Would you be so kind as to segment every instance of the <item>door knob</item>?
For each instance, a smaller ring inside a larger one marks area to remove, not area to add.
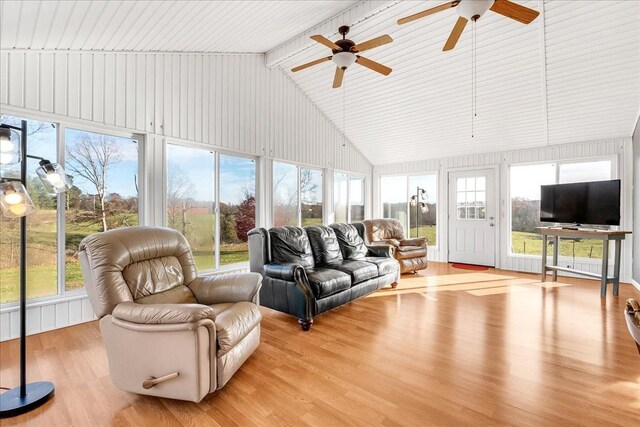
[[[494,227],[494,223],[490,223],[489,225],[490,227]]]

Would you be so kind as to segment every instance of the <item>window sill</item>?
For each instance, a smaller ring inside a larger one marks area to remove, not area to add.
[[[67,302],[87,298],[86,289],[82,289],[68,292],[63,295],[56,295],[29,300],[27,301],[26,306],[27,309],[38,307],[46,306],[62,302]],[[19,300],[14,302],[0,304],[0,313],[3,313],[19,311]]]
[[[199,275],[211,275],[222,274],[230,272],[234,272],[240,270],[249,270],[249,263],[247,260],[246,262],[242,262],[224,265],[217,269],[213,269],[203,270],[198,272]]]

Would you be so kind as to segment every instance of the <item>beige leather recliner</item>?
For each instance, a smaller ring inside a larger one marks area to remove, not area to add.
[[[260,274],[252,273],[198,276],[190,248],[185,238],[178,232],[170,229],[151,227],[130,227],[92,234],[81,241],[79,257],[89,299],[98,318],[107,353],[111,377],[116,387],[129,392],[198,402],[208,394],[223,387],[259,345],[261,313],[258,307],[258,297],[262,279]]]
[[[401,273],[414,272],[428,268],[427,249],[427,238],[417,238],[405,239],[403,227],[399,220],[386,218],[384,219],[375,219],[361,221],[365,229],[365,242],[367,245],[374,246],[378,244],[389,245],[394,248],[394,256],[399,263]]]

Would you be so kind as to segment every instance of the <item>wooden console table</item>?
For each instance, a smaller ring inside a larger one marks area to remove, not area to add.
[[[557,227],[537,227],[543,238],[542,253],[542,282],[545,282],[548,270],[552,272],[552,280],[557,282],[557,272],[562,271],[591,277],[599,279],[601,283],[601,297],[606,297],[606,290],[608,282],[613,284],[613,295],[617,296],[619,292],[621,249],[621,243],[625,238],[627,234],[632,234],[628,231],[618,231],[587,229],[569,229]],[[603,248],[601,274],[583,271],[575,269],[558,266],[559,238],[587,239],[602,240]],[[609,242],[614,241],[614,258],[613,277],[608,277],[609,257]],[[547,265],[547,250],[549,237],[553,238],[554,244],[552,265]]]

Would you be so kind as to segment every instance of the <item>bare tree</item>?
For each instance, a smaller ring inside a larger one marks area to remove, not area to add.
[[[105,135],[93,135],[83,134],[80,140],[67,144],[67,167],[70,172],[77,177],[81,177],[87,181],[95,188],[99,204],[99,211],[101,219],[103,231],[108,230],[107,219],[107,213],[105,202],[107,191],[107,175],[109,168],[122,159],[122,152],[115,139]]]
[[[187,217],[188,211],[194,207],[194,199],[189,196],[190,190],[193,186],[191,181],[180,166],[171,163],[168,170],[167,191],[167,218],[169,227],[181,231],[183,235],[186,235],[186,230],[189,223]]]

